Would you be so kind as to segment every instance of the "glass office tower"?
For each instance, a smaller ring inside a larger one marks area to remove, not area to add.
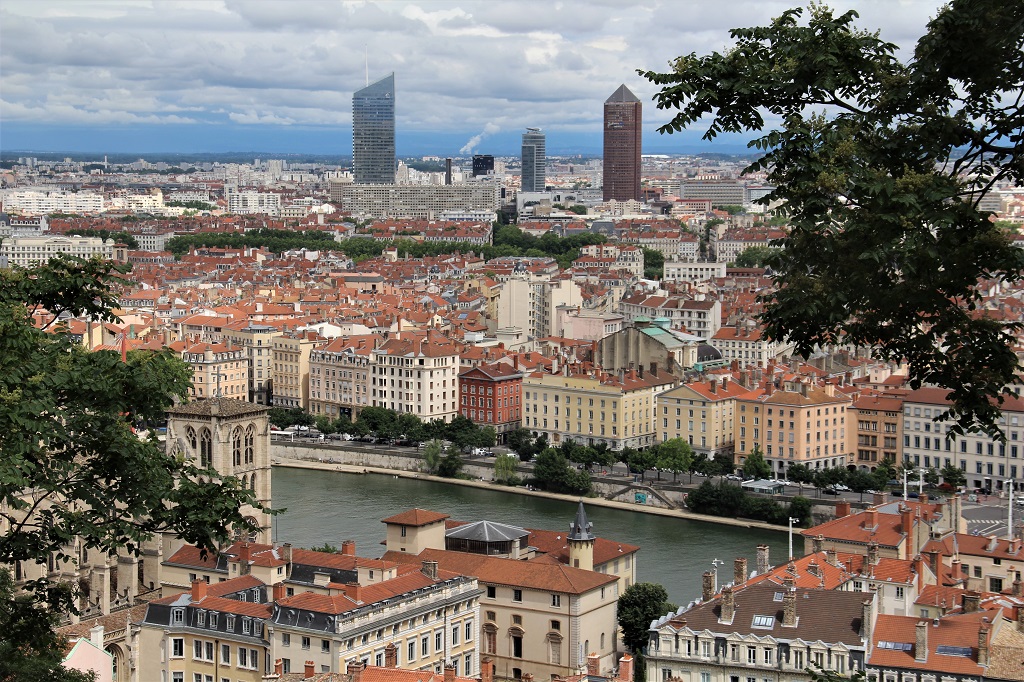
[[[394,184],[396,167],[395,132],[395,98],[394,73],[353,93],[353,161],[354,181],[358,184]]]
[[[540,128],[527,128],[527,132],[522,135],[522,152],[521,163],[522,167],[521,180],[521,192],[544,192],[546,185],[546,138]]]

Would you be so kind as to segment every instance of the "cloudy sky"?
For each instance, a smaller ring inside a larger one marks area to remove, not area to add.
[[[760,25],[799,2],[759,0],[442,0],[379,1],[343,0],[2,0],[0,14],[0,150],[147,152],[202,152],[243,151],[351,154],[351,93],[365,84],[368,61],[370,81],[395,71],[399,155],[456,155],[477,135],[477,153],[516,154],[522,128],[535,125],[547,130],[549,153],[600,153],[602,102],[623,82],[644,102],[645,153],[694,152],[702,130],[662,137],[654,129],[671,117],[649,102],[656,88],[635,74],[637,68],[661,70],[676,55],[727,49],[729,27]],[[863,28],[881,29],[883,38],[910,49],[941,0],[832,1],[835,9],[857,8]],[[742,151],[742,140],[722,140],[718,151]]]

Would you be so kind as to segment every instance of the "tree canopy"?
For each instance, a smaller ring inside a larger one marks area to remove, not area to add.
[[[668,613],[673,607],[668,602],[668,593],[661,584],[638,582],[626,588],[620,596],[617,603],[617,617],[621,630],[624,644],[634,654],[642,652],[650,636],[649,629],[651,622]]]
[[[235,478],[222,478],[213,470],[198,467],[194,461],[167,454],[155,435],[137,436],[132,427],[160,422],[175,399],[186,397],[190,382],[187,366],[170,352],[130,352],[125,363],[115,351],[87,351],[62,329],[63,315],[86,315],[97,321],[117,321],[112,312],[116,299],[115,284],[129,269],[109,262],[60,257],[33,269],[0,269],[0,447],[4,464],[0,474],[0,564],[47,563],[51,555],[58,564],[74,560],[76,538],[88,550],[109,554],[124,550],[137,553],[141,544],[159,531],[170,531],[205,550],[215,549],[232,531],[250,526],[239,510],[244,503],[259,508],[252,493]],[[75,609],[75,593],[43,578],[24,584],[29,596],[17,607],[24,613],[34,610],[62,614]],[[52,621],[37,616],[33,621],[44,626]],[[28,640],[20,650],[33,651],[34,643]],[[38,632],[35,641],[46,641]]]
[[[997,320],[981,311],[980,279],[1020,280],[1024,275],[1024,251],[1015,248],[978,204],[997,182],[1024,182],[1024,106],[1024,3],[997,0],[954,0],[940,9],[906,62],[896,58],[896,46],[855,25],[855,11],[836,16],[825,6],[788,10],[767,26],[732,30],[734,45],[728,52],[678,57],[668,73],[640,72],[662,88],[656,96],[658,108],[680,110],[660,131],[667,134],[707,121],[706,141],[722,133],[756,132],[759,136],[749,144],[765,153],[747,169],[764,172],[775,189],[763,202],[782,202],[778,212],[789,219],[790,231],[769,263],[776,275],[776,288],[763,296],[762,320],[770,337],[791,340],[801,355],[839,343],[872,347],[883,360],[908,360],[911,387],[932,384],[949,389],[951,432],[958,435],[979,427],[998,439],[999,406],[1020,367],[1012,345],[1022,322]]]

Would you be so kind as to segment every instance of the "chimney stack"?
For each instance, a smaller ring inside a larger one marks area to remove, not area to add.
[[[702,601],[706,602],[711,600],[714,594],[714,574],[710,571],[705,571],[702,576]]]
[[[341,554],[347,556],[355,556],[356,552],[356,544],[354,540],[344,540],[341,544]]]
[[[757,545],[756,562],[756,568],[758,575],[762,575],[768,572],[771,568],[769,557],[769,546],[765,544]]]
[[[962,611],[965,613],[974,613],[980,610],[980,594],[977,592],[970,591],[972,592],[965,592],[962,597]]]
[[[823,551],[823,546],[824,536],[820,534],[812,538],[812,553],[816,554]]]
[[[397,668],[397,648],[393,642],[387,645],[384,652],[385,658],[385,667],[391,669]]]
[[[490,658],[484,658],[480,666],[480,682],[493,682],[495,665]]]
[[[837,552],[834,548],[826,549],[826,560],[829,564],[833,565],[837,565],[838,561]]]
[[[455,666],[452,664],[448,664],[444,666],[444,682],[454,682],[456,677],[455,672]],[[528,674],[523,676],[524,682],[527,682],[526,678]]]
[[[193,603],[201,602],[207,595],[207,588],[208,586],[204,579],[199,579],[192,581],[191,592],[191,598]]]
[[[600,673],[600,656],[596,653],[588,653],[587,660],[587,674],[593,676],[598,676]]]
[[[868,542],[867,551],[867,563],[873,566],[878,564],[879,560],[879,548],[877,542],[873,541]]]
[[[816,560],[817,559],[812,559],[808,565],[808,572],[812,575],[820,578],[822,574],[820,567]]]
[[[722,599],[720,611],[720,622],[724,624],[732,624],[735,613],[735,607],[733,591],[731,587],[727,586],[722,589]]]
[[[1014,580],[1012,584],[1012,595],[1017,598],[1024,598],[1024,583],[1020,580]]]
[[[90,642],[100,650],[104,650],[104,626],[98,624],[89,629],[89,636]]]
[[[438,580],[438,562],[434,561],[424,560],[422,563],[422,573],[430,579],[433,580]]]
[[[287,593],[285,584],[283,582],[279,582],[272,585],[272,601],[276,602],[285,598]]]
[[[926,621],[921,621],[916,624],[915,653],[915,662],[922,662],[926,661],[928,656],[928,648],[927,639],[928,625]]]
[[[274,672],[279,678],[283,673],[283,659],[275,659],[274,666]]]
[[[790,588],[783,594],[783,620],[782,625],[785,627],[795,627],[797,622],[796,607],[796,592],[795,588]]]
[[[347,664],[347,673],[350,677],[352,682],[361,682],[361,676],[367,665],[361,661],[352,661]]]
[[[836,518],[843,518],[850,515],[851,511],[851,506],[850,502],[845,500],[837,501],[836,508]]]
[[[307,679],[312,678],[315,674],[315,662],[307,660],[304,664],[304,672],[303,679]]]
[[[621,682],[632,682],[633,678],[633,673],[634,661],[632,655],[625,653],[619,658],[619,669],[617,679]]]
[[[743,557],[739,557],[734,560],[734,584],[738,586],[743,584],[747,579],[747,559]]]
[[[866,641],[869,649],[868,653],[870,653],[870,648],[872,640],[873,622],[873,600],[869,599],[862,602],[862,621],[859,635]]]
[[[977,662],[979,666],[989,666],[989,641],[988,643],[989,628],[987,625],[983,625],[979,628],[978,637],[978,658]]]

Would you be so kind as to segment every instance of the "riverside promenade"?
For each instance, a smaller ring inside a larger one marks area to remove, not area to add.
[[[587,504],[634,512],[742,528],[764,530],[778,533],[785,532],[785,528],[759,521],[719,517],[693,513],[684,509],[672,509],[605,498],[598,496],[582,498],[578,496],[560,494],[519,486],[504,486],[481,478],[471,479],[446,478],[404,469],[341,462],[337,460],[344,456],[344,451],[333,450],[326,452],[311,448],[300,454],[290,448],[284,452],[276,450],[273,454],[273,467],[331,471],[355,474],[378,475],[424,480],[446,484],[485,489],[514,494],[574,502],[584,498]]]

